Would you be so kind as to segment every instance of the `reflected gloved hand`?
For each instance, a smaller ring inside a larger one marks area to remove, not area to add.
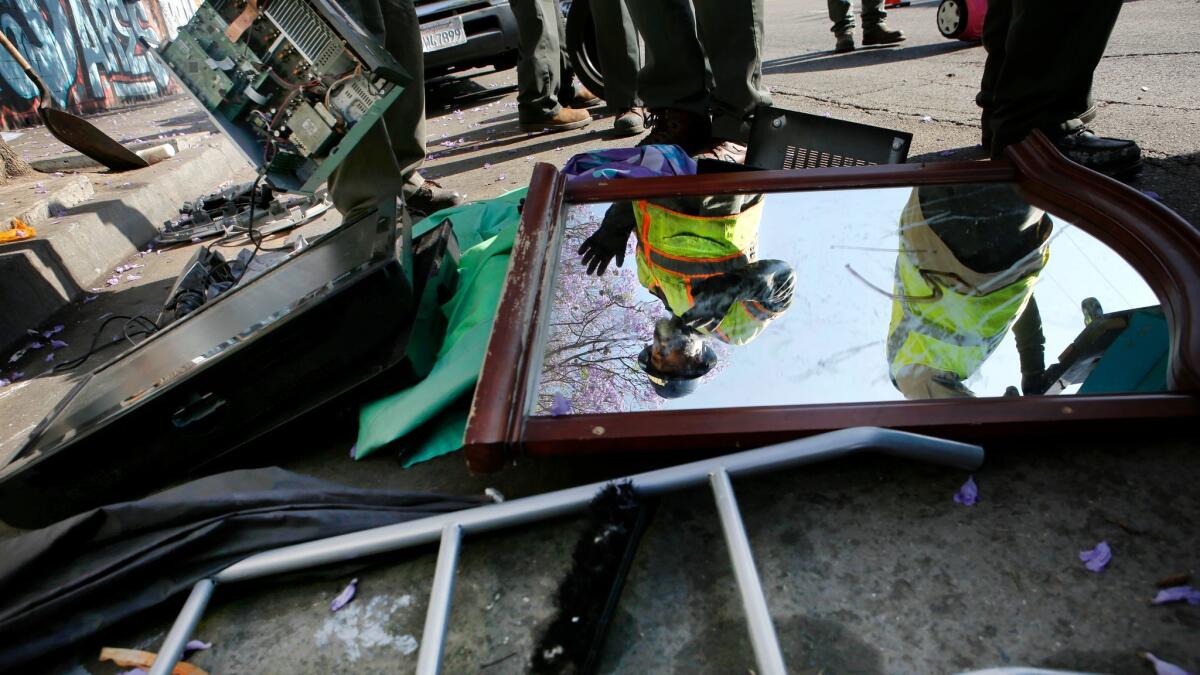
[[[606,270],[615,257],[617,268],[623,265],[628,238],[636,225],[633,209],[628,202],[619,202],[609,207],[598,230],[582,243],[578,251],[587,274],[601,276]]]

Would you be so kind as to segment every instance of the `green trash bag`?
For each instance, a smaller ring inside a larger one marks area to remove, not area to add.
[[[403,449],[405,468],[460,449],[467,421],[465,407],[454,407],[457,402],[468,399],[480,373],[519,221],[518,205],[527,191],[521,189],[491,200],[471,203],[436,212],[414,226],[414,236],[419,236],[449,217],[462,250],[457,289],[454,295],[441,309],[447,320],[446,335],[427,376],[409,388],[365,405],[360,411],[358,437],[352,455],[356,460],[391,442],[407,437],[412,443]]]

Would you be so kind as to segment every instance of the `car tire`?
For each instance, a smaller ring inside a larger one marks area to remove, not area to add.
[[[590,9],[590,0],[573,0],[566,21],[567,52],[576,76],[584,86],[597,96],[604,98],[604,78],[600,63],[596,40],[596,29]]]

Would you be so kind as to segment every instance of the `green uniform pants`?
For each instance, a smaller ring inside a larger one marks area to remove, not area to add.
[[[330,195],[335,207],[346,216],[351,217],[371,208],[384,196],[400,194],[410,196],[424,182],[417,170],[426,156],[425,133],[425,98],[423,76],[423,59],[418,20],[412,0],[338,0],[341,5],[369,33],[381,42],[413,80],[379,121],[353,149],[331,176],[329,182]]]
[[[830,20],[834,22],[831,31],[837,34],[850,31],[854,28],[855,24],[851,0],[827,0],[827,7]],[[861,0],[862,23],[864,27],[870,27],[885,22],[887,13],[884,9],[884,0]]]
[[[762,82],[761,69],[763,34],[764,0],[633,0],[628,6],[634,22],[645,43],[645,64],[638,77],[638,92],[649,109],[671,108],[712,116],[714,138],[745,142],[749,135],[751,117],[757,105],[770,105],[771,96]],[[710,72],[706,67],[706,53],[713,86],[710,92],[707,86]]]
[[[611,107],[620,110],[643,105],[637,94],[637,79],[641,64],[641,49],[636,31],[625,0],[590,0],[590,7],[595,27],[599,60],[604,76],[604,98]],[[636,3],[643,0],[630,0]]]
[[[998,157],[1005,146],[1021,141],[1034,128],[1053,136],[1072,132],[1084,126],[1079,118],[1088,108],[1094,70],[1102,57],[1122,4],[1121,0],[990,0],[983,33],[983,42],[988,54],[977,102],[983,108],[982,123],[992,134],[991,153]]]
[[[557,0],[510,0],[510,6],[517,21],[520,59],[518,66],[518,115],[521,120],[537,121],[557,114],[563,105],[568,105],[575,94],[574,77],[566,49],[565,23]]]

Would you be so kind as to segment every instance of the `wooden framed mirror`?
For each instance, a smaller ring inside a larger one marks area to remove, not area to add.
[[[745,448],[850,426],[883,426],[960,439],[1118,428],[1136,419],[1162,427],[1200,414],[1200,230],[1138,191],[1069,162],[1036,132],[1001,160],[784,171],[742,172],[631,180],[568,180],[548,164],[536,166],[466,432],[467,460],[472,471],[496,471],[515,453],[719,450]],[[602,230],[612,242],[628,230],[623,266],[590,275],[577,251]]]

